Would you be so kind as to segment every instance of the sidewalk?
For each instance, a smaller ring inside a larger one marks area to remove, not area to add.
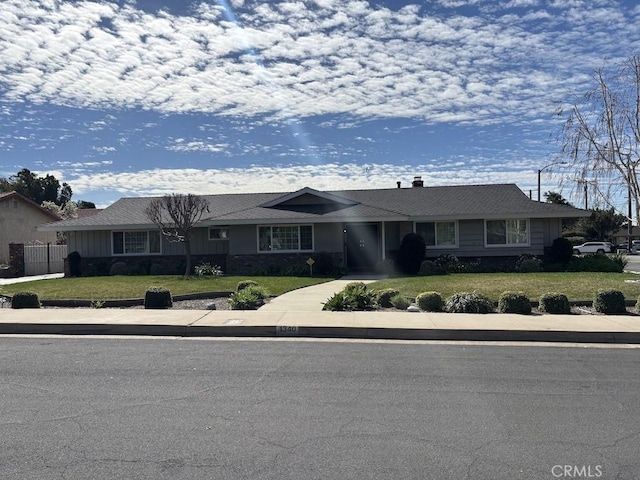
[[[329,312],[321,310],[324,301],[351,281],[374,281],[374,278],[347,278],[301,289],[279,297],[258,311],[158,310],[108,308],[104,309],[70,308],[20,309],[0,308],[0,334],[151,335],[180,336],[219,336],[252,337],[286,336],[293,337],[439,340],[576,342],[593,343],[640,343],[640,317],[629,315],[578,315],[454,314],[426,312]]]
[[[0,308],[0,334],[67,334],[199,336],[232,336],[243,337],[288,336],[330,338],[408,339],[419,340],[518,341],[609,343],[640,343],[640,318],[633,316],[573,315],[462,314],[391,312],[227,311],[119,309],[18,309]]]

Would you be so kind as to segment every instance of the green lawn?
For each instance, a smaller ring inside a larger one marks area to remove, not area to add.
[[[570,301],[592,300],[596,292],[601,289],[614,289],[622,291],[626,299],[632,300],[637,299],[640,294],[640,284],[628,283],[624,280],[640,280],[640,276],[632,274],[622,273],[564,272],[560,273],[512,273],[478,274],[457,274],[442,276],[412,277],[393,278],[376,282],[367,286],[372,289],[397,288],[403,295],[414,297],[418,294],[427,291],[437,291],[445,298],[455,293],[476,291],[487,296],[496,302],[504,291],[524,292],[531,300],[537,301],[542,294],[554,292],[566,294]]]
[[[224,276],[212,278],[206,278],[194,277],[185,279],[181,276],[103,276],[97,277],[63,278],[59,279],[43,280],[7,285],[0,287],[0,293],[11,295],[20,291],[28,291],[37,293],[41,300],[64,300],[71,299],[94,300],[113,300],[137,298],[143,298],[148,287],[153,286],[161,286],[169,289],[173,295],[208,292],[234,291],[239,281],[251,279],[263,286],[273,295],[278,295],[302,287],[329,281],[333,278],[307,277],[276,277],[262,276],[258,277],[236,276]]]

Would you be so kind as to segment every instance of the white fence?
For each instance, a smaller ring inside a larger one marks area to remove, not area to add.
[[[64,260],[67,255],[67,245],[58,245],[47,244],[43,245],[24,245],[24,256],[25,276],[48,274],[49,273],[64,273]]]

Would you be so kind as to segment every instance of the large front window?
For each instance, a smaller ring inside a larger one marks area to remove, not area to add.
[[[529,244],[528,220],[524,219],[514,219],[510,220],[486,220],[486,244],[489,246],[523,246]]]
[[[289,226],[258,226],[258,250],[261,252],[284,251],[313,251],[313,230],[311,225],[293,225]]]
[[[113,254],[117,255],[156,254],[161,253],[160,243],[160,232],[156,230],[151,231],[116,231],[112,232],[112,240]]]
[[[426,222],[416,223],[416,233],[420,234],[424,239],[427,247],[457,247],[456,222],[450,221],[446,222]]]

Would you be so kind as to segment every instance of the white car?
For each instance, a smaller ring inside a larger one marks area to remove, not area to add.
[[[574,246],[573,251],[574,254],[582,254],[595,253],[602,254],[609,253],[613,252],[613,245],[609,242],[595,242],[586,242],[580,245]]]

